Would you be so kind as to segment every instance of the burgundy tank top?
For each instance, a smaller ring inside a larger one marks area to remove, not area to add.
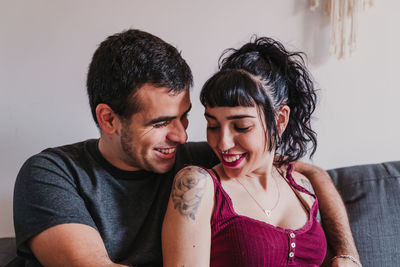
[[[237,266],[245,267],[249,266],[253,267],[278,266],[317,266],[321,265],[324,259],[326,251],[326,239],[322,228],[316,219],[318,208],[318,202],[316,196],[294,182],[292,175],[293,166],[289,165],[286,177],[291,187],[299,191],[313,196],[315,200],[309,213],[309,219],[305,226],[296,230],[286,229],[268,224],[268,223],[237,214],[234,210],[231,199],[222,187],[220,181],[212,171],[208,171],[213,178],[215,193],[215,205],[211,220],[211,250],[210,267],[228,267]]]

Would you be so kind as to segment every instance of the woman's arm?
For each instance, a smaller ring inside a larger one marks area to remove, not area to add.
[[[183,266],[187,267],[194,266],[209,266],[210,258],[211,229],[210,223],[214,202],[214,187],[212,179],[207,171],[199,167],[194,166],[190,166],[181,170],[175,177],[162,229],[162,241],[163,263],[165,267],[174,266]]]
[[[348,219],[347,213],[344,204],[331,179],[328,173],[324,170],[316,166],[301,162],[295,162],[295,170],[301,173],[310,180],[318,198],[323,225],[330,246],[333,250],[334,255],[350,255],[359,260],[359,256],[352,234]],[[348,259],[339,259],[334,261],[332,266],[340,266],[344,263],[349,266],[358,266]]]

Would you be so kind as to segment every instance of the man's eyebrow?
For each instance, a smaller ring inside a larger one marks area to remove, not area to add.
[[[182,116],[182,117],[187,116],[189,112],[190,112],[192,108],[192,104],[190,104],[189,108],[186,110]]]
[[[146,126],[148,126],[159,123],[160,122],[168,121],[172,120],[176,118],[176,116],[161,116],[159,117],[158,117],[154,119],[147,123],[146,122]]]
[[[153,125],[151,124],[156,124],[160,122],[169,121],[177,118],[177,116],[161,116],[151,120],[150,122],[146,123],[146,126]],[[186,111],[185,111],[182,117],[187,115],[190,111],[192,107],[191,103],[189,107]]]
[[[255,116],[247,115],[234,115],[232,116],[228,116],[227,119],[230,120],[238,119],[247,118],[256,118]],[[204,117],[205,116],[214,120],[216,120],[216,117],[213,116],[207,113],[204,113]]]

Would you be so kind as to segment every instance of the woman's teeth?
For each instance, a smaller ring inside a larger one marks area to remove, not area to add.
[[[237,160],[241,157],[241,155],[238,155],[234,156],[223,156],[224,161],[229,162],[233,162]]]

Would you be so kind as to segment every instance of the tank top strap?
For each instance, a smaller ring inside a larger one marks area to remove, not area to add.
[[[218,173],[213,169],[209,169],[201,167],[208,172],[211,177],[213,181],[214,187],[214,208],[210,223],[212,226],[218,224],[222,223],[224,221],[228,220],[236,215],[233,209],[233,205],[228,195],[223,188]],[[215,230],[211,232],[215,235]]]
[[[301,204],[303,205],[305,209],[309,211],[313,217],[317,217],[318,211],[318,200],[315,194],[311,193],[310,191],[303,187],[297,184],[294,179],[292,175],[293,170],[294,168],[293,164],[289,164],[287,171],[286,177],[289,183],[293,190],[296,189],[297,191],[305,193],[313,197],[315,200],[310,210],[309,209],[303,202],[303,201],[300,200]],[[299,198],[300,197],[296,194],[297,197]]]
[[[286,177],[288,180],[290,185],[294,188],[299,191],[307,194],[315,198],[316,200],[316,195],[312,193],[305,188],[297,184],[294,179],[292,175],[293,170],[294,168],[293,164],[289,163],[287,171]]]
[[[205,170],[209,174],[212,179],[214,186],[214,195],[216,195],[220,194],[221,191],[224,191],[220,182],[220,178],[218,174],[215,170],[206,168],[202,166],[197,166]]]
[[[220,179],[218,175],[213,169],[209,169],[202,166],[197,166],[199,167],[206,171],[207,171],[207,172],[211,177],[213,181],[214,185],[214,191],[215,191],[221,186],[220,181]]]

